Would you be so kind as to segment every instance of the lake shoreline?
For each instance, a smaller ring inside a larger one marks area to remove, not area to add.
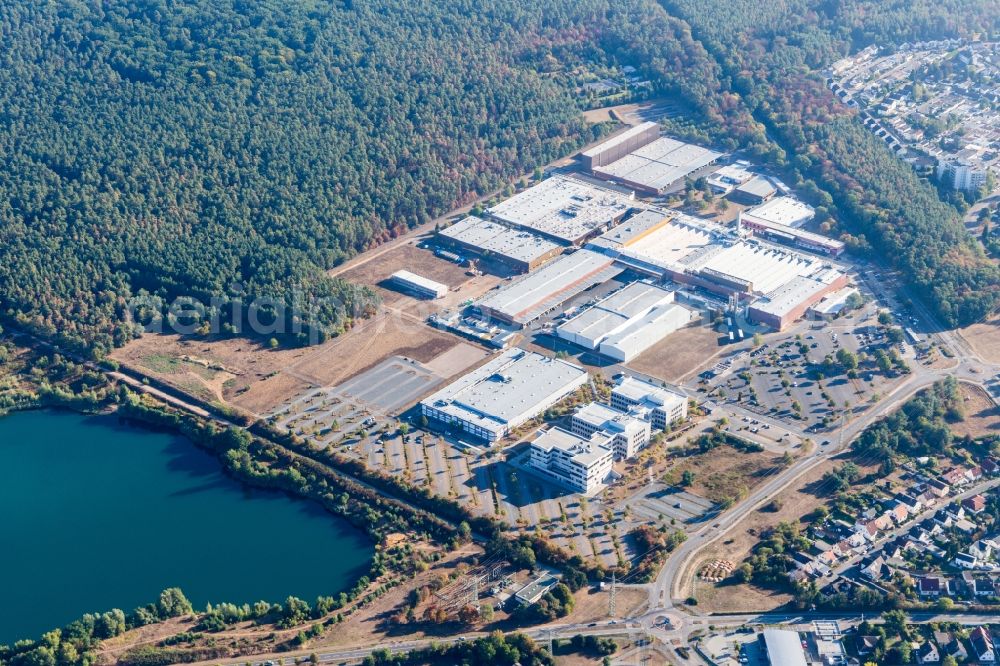
[[[247,477],[230,467],[218,449],[185,433],[182,429],[140,418],[115,404],[105,404],[98,408],[89,405],[45,404],[45,399],[38,399],[31,404],[19,405],[0,414],[0,429],[11,417],[48,412],[81,417],[91,417],[104,421],[100,426],[119,430],[163,435],[177,441],[181,441],[200,455],[209,454],[211,459],[205,457],[205,465],[211,465],[214,474],[239,488],[242,498],[236,502],[258,501],[272,494],[293,506],[297,506],[296,514],[319,513],[318,518],[337,528],[325,534],[326,538],[335,533],[337,539],[347,538],[351,544],[364,545],[364,556],[357,567],[350,566],[350,573],[333,588],[319,583],[312,596],[333,595],[347,591],[371,574],[378,541],[348,518],[332,511],[321,501],[302,493]],[[288,593],[274,591],[266,596],[275,597],[268,601],[276,603],[284,600]],[[237,601],[242,604],[246,599],[228,599],[221,596],[212,603]],[[217,596],[213,592],[205,595],[199,590],[193,590],[195,596]],[[59,441],[52,446],[73,446],[71,442]],[[330,574],[329,568],[320,566],[316,569],[323,574]],[[56,625],[66,626],[58,621],[47,623],[46,629]],[[87,607],[106,605],[104,601],[92,604],[88,602]],[[34,637],[29,635],[12,637],[18,639]],[[166,580],[159,589],[168,586]],[[303,538],[310,538],[310,534],[303,534]],[[127,602],[113,605],[126,606]]]

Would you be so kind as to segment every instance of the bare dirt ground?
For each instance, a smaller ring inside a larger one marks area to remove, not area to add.
[[[231,339],[208,341],[188,339],[175,335],[146,335],[113,352],[112,358],[126,365],[135,367],[184,391],[206,400],[230,404],[256,414],[266,413],[284,401],[312,387],[335,385],[393,355],[404,356],[425,363],[463,343],[457,338],[431,328],[422,322],[396,313],[385,312],[369,320],[365,320],[344,334],[316,347],[271,350],[248,340]],[[460,354],[449,359],[445,365],[452,368],[469,361],[469,354]],[[184,360],[185,356],[226,370],[212,370],[194,362]]]
[[[952,431],[958,436],[968,436],[977,438],[1000,432],[1000,411],[981,387],[971,384],[961,383],[960,389],[963,396],[966,416],[963,421],[951,424]]]
[[[692,326],[673,333],[628,364],[628,367],[637,371],[668,382],[676,382],[695,370],[709,365],[709,359],[726,348],[718,345],[719,334],[709,326]]]
[[[474,277],[467,275],[468,268],[435,256],[431,251],[418,248],[415,241],[397,245],[385,251],[372,253],[371,257],[341,272],[339,276],[352,282],[371,286],[383,299],[386,306],[399,309],[422,318],[446,308],[453,308],[466,300],[480,296],[500,282],[499,277],[488,275]],[[407,270],[448,286],[452,291],[442,299],[430,300],[414,298],[397,289],[387,281],[395,271]]]
[[[578,591],[574,596],[575,602],[574,610],[568,616],[554,620],[554,624],[573,624],[607,620],[609,607],[609,591],[595,591],[593,587],[588,586]],[[639,589],[619,588],[616,593],[616,613],[618,617],[628,617],[634,615],[648,600],[648,595],[645,590]]]
[[[996,314],[983,322],[972,325],[959,331],[962,336],[984,360],[993,363],[1000,363],[1000,314]]]
[[[695,582],[693,595],[698,601],[698,609],[707,612],[749,612],[759,610],[777,608],[786,604],[794,598],[791,594],[768,590],[747,584],[737,584],[730,582],[725,582],[718,584],[707,582],[699,579]]]

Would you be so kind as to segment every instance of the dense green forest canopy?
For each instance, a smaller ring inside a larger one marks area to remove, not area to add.
[[[582,2],[358,0],[332,3],[307,0],[127,0],[25,3],[0,0],[0,220],[0,313],[37,332],[98,354],[135,336],[138,328],[129,315],[129,300],[137,295],[247,302],[258,296],[273,300],[273,316],[292,319],[280,306],[295,303],[303,310],[301,339],[323,339],[374,307],[374,294],[326,276],[324,271],[352,255],[573,150],[600,130],[585,126],[567,73],[576,61],[641,57],[664,74],[657,82],[697,99],[710,97],[711,62],[682,26],[659,10],[642,31],[657,37],[636,51],[632,26],[655,5],[643,0]],[[681,75],[706,71],[687,85]]]
[[[584,124],[575,92],[577,70],[592,63],[632,64],[662,92],[684,102],[724,148],[748,147],[762,158],[794,169],[805,192],[842,226],[833,228],[859,250],[873,249],[903,268],[950,324],[977,320],[993,307],[999,280],[996,268],[961,228],[954,211],[839,106],[811,70],[861,45],[954,34],[997,33],[993,2],[863,2],[639,0],[349,0],[341,2],[254,0],[127,0],[27,3],[0,0],[0,242],[0,317],[95,355],[126,342],[176,298],[217,303],[206,312],[181,318],[199,332],[216,313],[225,333],[237,333],[234,314],[262,296],[290,342],[316,341],[338,333],[377,305],[372,292],[327,276],[329,267],[571,151],[603,131]]]
[[[940,200],[933,186],[921,180],[827,91],[820,68],[870,43],[889,48],[906,41],[960,37],[990,37],[1000,35],[1000,17],[995,0],[828,0],[817,3],[806,0],[661,0],[667,9],[690,23],[695,37],[701,40],[720,65],[727,87],[749,111],[749,116],[732,114],[725,129],[790,169],[821,211],[833,214],[834,233],[842,234],[855,250],[872,251],[900,269],[947,324],[960,325],[979,320],[995,309],[1000,293],[1000,271],[965,230],[956,210]],[[769,130],[766,138],[755,123],[761,123]],[[768,149],[773,140],[779,150]]]

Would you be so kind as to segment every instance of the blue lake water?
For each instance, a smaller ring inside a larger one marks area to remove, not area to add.
[[[223,474],[219,461],[183,437],[120,425],[115,417],[81,415],[63,411],[28,411],[0,417],[0,644],[37,636],[87,613],[119,608],[127,611],[155,600],[164,587],[181,587],[197,609],[209,602],[283,601],[290,594],[312,602],[318,595],[332,595],[349,587],[367,571],[374,547],[366,535],[313,503],[276,492],[251,489]]]

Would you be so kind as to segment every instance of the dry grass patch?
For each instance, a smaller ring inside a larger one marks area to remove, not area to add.
[[[964,402],[965,416],[964,420],[951,424],[951,429],[956,435],[961,437],[967,435],[973,438],[978,438],[1000,432],[1000,410],[981,387],[972,384],[960,383],[960,390]]]
[[[718,345],[719,334],[709,326],[696,325],[682,329],[668,336],[627,365],[634,370],[668,382],[677,382],[693,372],[710,364],[711,360],[724,349]]]

